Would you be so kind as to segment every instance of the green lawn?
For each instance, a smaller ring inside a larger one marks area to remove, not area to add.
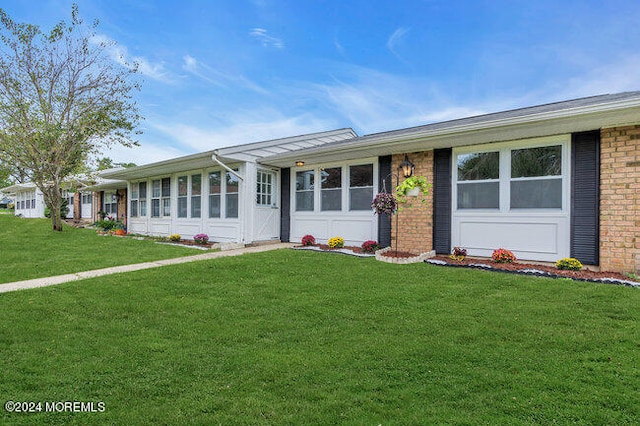
[[[9,215],[0,215],[0,283],[4,283],[22,280],[83,271],[140,262],[199,254],[200,252],[186,248],[156,244],[152,241],[140,241],[130,238],[107,237],[97,235],[94,230],[65,227],[63,232],[52,232],[49,219],[24,219]]]
[[[632,288],[416,264],[401,266],[333,254],[282,250],[179,265],[0,295],[0,372],[0,395],[2,400],[105,402],[103,413],[0,413],[0,422],[15,424],[287,424],[298,425],[351,424],[355,425],[402,424],[537,424],[628,425],[640,423],[640,290]]]

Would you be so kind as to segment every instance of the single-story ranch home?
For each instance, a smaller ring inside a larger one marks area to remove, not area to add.
[[[129,232],[159,235],[181,234],[185,239],[204,232],[214,241],[230,241],[248,244],[267,240],[298,241],[308,233],[323,242],[334,236],[344,237],[346,245],[358,245],[367,240],[378,240],[384,247],[397,242],[399,250],[421,253],[433,250],[446,255],[456,246],[466,248],[469,255],[490,256],[494,249],[507,248],[522,260],[553,261],[569,256],[604,270],[628,272],[640,270],[640,92],[625,92],[577,99],[396,130],[359,137],[351,128],[228,147],[145,165],[102,173],[114,185],[85,189],[95,191],[94,202],[104,209],[108,203],[118,217],[126,220]],[[405,157],[414,164],[414,175],[425,177],[432,186],[425,203],[411,197],[394,218],[372,214],[371,199],[382,190],[390,192],[405,178],[397,171]]]

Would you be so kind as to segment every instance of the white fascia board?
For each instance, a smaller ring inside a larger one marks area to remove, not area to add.
[[[264,163],[281,167],[290,167],[298,159],[310,164],[318,162],[352,159],[358,156],[385,155],[423,151],[433,149],[504,141],[598,129],[602,127],[610,127],[640,123],[640,98],[633,101],[627,101],[595,106],[581,107],[548,113],[533,114],[529,115],[455,126],[444,129],[422,129],[399,133],[394,132],[362,137],[355,141],[329,146],[318,147],[264,159]]]

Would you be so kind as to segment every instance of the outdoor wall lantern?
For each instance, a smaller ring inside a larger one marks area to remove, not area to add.
[[[295,166],[298,167],[303,167],[305,163],[306,162],[302,161],[299,160],[295,162]]]
[[[415,166],[409,159],[407,154],[405,154],[405,158],[404,159],[400,164],[398,168],[402,173],[405,178],[412,176]]]

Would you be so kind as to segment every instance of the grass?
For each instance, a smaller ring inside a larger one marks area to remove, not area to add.
[[[73,228],[66,226],[62,232],[52,232],[49,219],[24,219],[9,215],[0,215],[0,245],[1,251],[0,274],[0,283],[4,283],[22,280],[70,273],[121,265],[198,254],[193,249],[157,244],[151,241],[141,241],[129,238],[123,238],[98,236],[94,230]]]
[[[104,413],[0,413],[0,423],[23,424],[374,424],[637,424],[640,420],[640,291],[632,288],[416,264],[401,266],[333,254],[282,250],[135,272],[34,290],[0,294],[0,311],[5,319],[0,324],[0,394],[4,401],[104,401]]]

